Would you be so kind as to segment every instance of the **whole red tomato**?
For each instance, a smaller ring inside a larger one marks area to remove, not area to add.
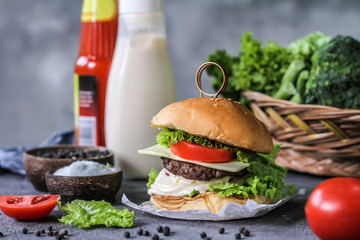
[[[308,222],[311,229],[319,238],[324,240],[339,239],[360,239],[360,179],[347,177],[338,177],[336,178],[328,179],[318,185],[310,195],[305,207],[305,211]]]

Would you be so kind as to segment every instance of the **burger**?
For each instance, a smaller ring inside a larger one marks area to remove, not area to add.
[[[151,126],[156,127],[162,130],[156,137],[157,144],[138,151],[142,154],[159,156],[163,162],[164,168],[159,172],[153,168],[149,173],[148,192],[152,204],[161,210],[170,210],[181,211],[203,209],[216,213],[229,203],[233,202],[245,205],[249,198],[260,204],[269,204],[274,203],[288,194],[293,194],[295,190],[294,186],[285,186],[284,181],[287,169],[277,165],[274,160],[280,146],[273,144],[271,135],[265,125],[253,115],[251,111],[240,103],[224,98],[191,98],[178,102],[172,103],[161,110],[151,121]]]

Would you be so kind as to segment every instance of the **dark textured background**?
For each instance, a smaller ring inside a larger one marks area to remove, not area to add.
[[[0,147],[6,147],[37,144],[49,137],[55,132],[73,127],[73,70],[79,43],[80,19],[82,0],[0,0]],[[353,0],[198,0],[165,0],[165,10],[169,50],[174,72],[179,100],[199,96],[194,81],[196,69],[205,61],[208,54],[219,48],[226,49],[232,54],[237,54],[242,33],[248,30],[254,31],[254,37],[264,40],[272,40],[282,45],[286,45],[312,31],[319,30],[331,36],[338,34],[348,34],[360,39],[360,1]]]

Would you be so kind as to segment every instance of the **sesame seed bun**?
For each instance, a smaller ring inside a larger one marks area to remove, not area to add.
[[[266,127],[261,121],[257,119],[251,111],[240,103],[224,98],[193,98],[173,103],[162,109],[151,121],[151,126],[159,128],[170,128],[184,131],[191,134],[203,137],[223,143],[228,145],[246,149],[262,153],[271,153],[273,149],[273,144],[271,135]]]

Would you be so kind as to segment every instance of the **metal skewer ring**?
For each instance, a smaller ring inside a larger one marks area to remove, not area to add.
[[[199,67],[196,73],[196,84],[200,92],[200,96],[203,97],[203,95],[209,96],[214,98],[218,97],[218,95],[222,93],[226,87],[228,82],[228,78],[226,73],[224,69],[220,64],[213,62],[205,62]],[[218,92],[214,94],[210,94],[205,92],[202,90],[201,81],[201,76],[206,67],[211,66],[211,65],[215,65],[221,69],[223,76],[223,83],[221,87],[218,91]]]

